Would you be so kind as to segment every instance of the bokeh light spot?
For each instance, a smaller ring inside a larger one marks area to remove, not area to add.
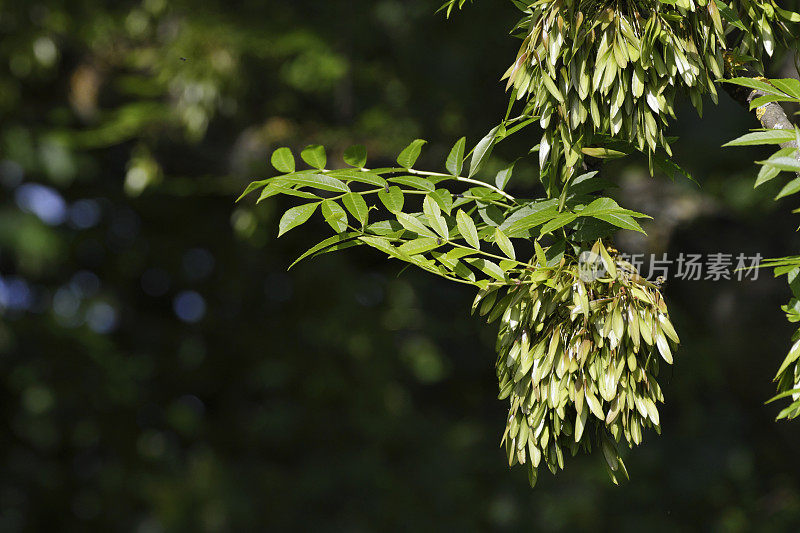
[[[173,302],[173,310],[180,320],[189,323],[195,323],[199,321],[204,317],[206,310],[206,306],[205,301],[201,295],[194,291],[183,291],[176,296]]]
[[[97,333],[102,334],[106,334],[112,332],[116,327],[118,320],[118,315],[116,309],[107,303],[101,302],[96,302],[87,310],[86,319],[87,323],[90,328]]]
[[[62,223],[66,219],[67,213],[67,206],[65,201],[61,195],[53,188],[39,184],[31,183],[27,183],[18,187],[15,194],[15,199],[18,206],[23,210],[35,215],[48,225],[57,225]]]
[[[97,201],[88,199],[83,199],[73,203],[69,210],[69,216],[70,222],[76,229],[88,229],[95,226],[99,223],[101,216],[101,208]]]

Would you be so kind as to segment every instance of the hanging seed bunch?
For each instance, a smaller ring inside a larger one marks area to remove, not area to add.
[[[628,476],[616,445],[622,441],[630,447],[642,441],[644,428],[652,427],[660,431],[657,403],[664,400],[657,378],[661,361],[672,364],[672,351],[679,341],[658,288],[640,277],[633,266],[610,255],[599,240],[590,252],[582,254],[583,261],[563,261],[555,268],[535,270],[495,305],[496,293],[481,293],[477,302],[482,313],[501,320],[497,344],[497,373],[500,384],[500,399],[508,399],[510,406],[503,442],[510,466],[519,463],[527,465],[531,485],[535,484],[539,466],[543,463],[553,473],[564,467],[564,454],[601,448],[612,480]]]
[[[670,117],[674,117],[674,98],[680,91],[686,91],[694,105],[702,114],[702,98],[706,93],[717,103],[717,92],[714,81],[723,77],[727,36],[739,40],[736,44],[739,54],[760,57],[762,47],[770,56],[774,49],[776,25],[786,29],[784,22],[798,15],[778,8],[771,0],[732,2],[733,8],[707,0],[646,0],[618,2],[603,0],[541,0],[527,5],[526,15],[517,27],[525,36],[516,60],[503,77],[516,91],[516,99],[526,99],[526,114],[540,117],[540,124],[545,131],[539,153],[542,170],[550,161],[552,169],[559,168],[558,163],[563,157],[569,170],[585,155],[598,155],[599,148],[612,137],[651,155],[660,147],[672,155],[664,131]],[[756,37],[743,30],[749,26]]]
[[[798,31],[797,24],[800,20],[800,14],[782,8],[773,0],[741,0],[728,3],[727,9],[722,9],[723,20],[731,22],[725,27],[731,51],[741,59],[754,58],[761,62],[763,58],[763,51],[769,56],[773,55],[778,41],[788,44],[796,42]]]

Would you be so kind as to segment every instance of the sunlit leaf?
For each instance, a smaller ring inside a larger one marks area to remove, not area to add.
[[[784,171],[800,172],[800,160],[790,157],[769,158],[768,160],[759,162],[761,164]]]
[[[446,162],[446,168],[451,175],[458,176],[461,174],[463,167],[466,138],[462,137],[455,143],[448,156]]]
[[[257,201],[259,203],[267,199],[280,194],[314,200],[320,199],[320,197],[316,194],[301,190],[283,186],[278,182],[273,181],[266,186],[262,191]]]
[[[435,232],[445,240],[449,240],[449,232],[447,223],[441,213],[441,209],[438,204],[430,195],[426,195],[423,201],[423,212],[428,220],[428,224],[433,228]]]
[[[345,207],[358,222],[363,226],[367,224],[368,219],[369,209],[364,199],[361,195],[354,193],[349,193],[343,196],[342,201]]]
[[[274,168],[280,172],[288,174],[295,172],[295,159],[290,149],[282,146],[274,151],[271,157],[271,162]]]
[[[238,202],[246,196],[252,192],[267,185],[271,181],[268,179],[263,180],[254,181],[249,184],[241,195],[237,198],[236,202]]]
[[[787,184],[786,184],[778,194],[775,198],[777,200],[800,192],[800,178],[796,178]]]
[[[495,180],[495,184],[498,189],[504,190],[509,181],[512,176],[513,170],[515,163],[512,164],[497,173]]]
[[[399,176],[390,178],[387,180],[393,183],[397,183],[425,191],[435,191],[435,185],[431,180],[416,176]]]
[[[320,202],[316,202],[294,207],[287,210],[282,217],[279,223],[279,237],[294,228],[304,223],[312,216]]]
[[[387,189],[379,191],[378,194],[379,199],[388,210],[393,213],[398,213],[402,211],[404,204],[404,195],[401,189],[396,186],[392,186]]]
[[[723,145],[723,147],[744,146],[770,144],[781,144],[787,142],[792,142],[795,138],[795,134],[794,130],[787,130],[773,129],[771,130],[755,132],[746,134],[738,138]]]
[[[502,251],[506,256],[512,259],[516,259],[516,255],[514,247],[510,239],[497,227],[494,234],[495,242]]]
[[[301,158],[311,167],[322,170],[326,167],[327,161],[325,149],[322,145],[310,145],[301,152]]]
[[[480,243],[476,227],[472,219],[463,211],[459,209],[456,214],[457,225],[459,232],[469,245],[476,249],[480,249]]]
[[[397,219],[404,228],[421,236],[437,238],[437,235],[430,229],[426,226],[418,219],[406,213],[398,212],[396,215]]]
[[[296,259],[288,268],[290,270],[297,264],[305,259],[326,253],[351,247],[360,244],[356,237],[360,234],[356,232],[348,232],[335,235],[324,240],[309,249]]]
[[[326,174],[328,176],[335,177],[341,180],[350,181],[355,181],[380,187],[385,187],[387,183],[385,179],[373,172],[369,172],[350,169],[340,169],[338,170],[334,170]]]
[[[422,237],[408,241],[398,247],[398,249],[410,255],[422,254],[440,247],[443,245],[440,239],[428,237]]]
[[[401,152],[397,159],[399,165],[404,168],[412,168],[416,162],[421,152],[422,147],[427,143],[427,141],[420,139],[415,140]]]
[[[322,202],[321,211],[327,223],[336,231],[341,233],[347,230],[347,215],[343,208],[336,202],[332,200],[327,199]]]
[[[463,259],[467,263],[488,275],[500,281],[505,281],[505,272],[494,262],[481,258],[470,258],[468,257]]]
[[[476,145],[473,151],[470,164],[469,177],[473,177],[485,164],[492,151],[497,135],[500,130],[501,126],[496,126]]]
[[[312,187],[317,189],[335,192],[351,192],[346,184],[334,177],[322,174],[295,174],[274,179],[275,184],[281,186],[289,186]]]
[[[442,210],[450,216],[453,205],[453,198],[451,193],[446,189],[437,189],[432,193],[430,195],[437,203]]]
[[[623,157],[629,155],[620,151],[602,147],[584,147],[581,151],[586,155],[596,158],[603,159],[611,159]]]

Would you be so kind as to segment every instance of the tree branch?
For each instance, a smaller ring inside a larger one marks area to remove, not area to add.
[[[766,104],[758,107],[753,110],[756,117],[764,129],[786,129],[793,130],[795,126],[791,121],[782,106],[777,102],[770,102]],[[750,110],[750,105],[753,100],[761,96],[765,96],[765,93],[759,90],[747,88],[742,86],[725,83],[723,85],[727,93],[736,101],[742,105],[745,109]],[[783,148],[795,148],[793,156],[800,162],[800,148],[796,141],[792,141],[779,144]],[[746,76],[763,82],[768,83],[767,79],[748,72]],[[800,171],[796,174],[800,177]]]

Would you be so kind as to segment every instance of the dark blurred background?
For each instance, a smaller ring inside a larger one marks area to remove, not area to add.
[[[663,436],[647,433],[644,444],[626,455],[631,481],[620,488],[610,485],[598,455],[573,458],[556,478],[544,472],[532,491],[522,469],[508,470],[499,442],[507,406],[496,399],[494,328],[468,315],[473,291],[390,262],[360,247],[285,269],[297,255],[329,231],[319,219],[276,241],[277,217],[291,202],[233,202],[249,180],[273,175],[267,160],[274,147],[326,143],[332,161],[351,143],[367,144],[374,165],[386,164],[414,137],[429,138],[422,165],[437,171],[453,141],[465,134],[473,144],[500,119],[507,103],[499,79],[519,45],[506,34],[519,15],[509,3],[482,2],[446,23],[433,0],[253,0],[236,2],[219,0],[31,0],[0,5],[0,531],[293,531],[450,530],[797,531],[800,524],[800,423],[773,422],[779,406],[762,404],[773,394],[772,378],[787,349],[792,330],[779,308],[789,297],[785,283],[762,271],[757,281],[669,282],[665,293],[683,342],[674,367],[663,373]],[[627,252],[789,254],[798,250],[796,205],[772,201],[781,183],[752,190],[759,150],[719,148],[758,123],[724,95],[702,120],[685,104],[674,129],[676,155],[699,182],[648,175],[643,160],[624,160],[604,169],[621,204],[656,217],[645,240],[621,233],[617,245]],[[538,194],[531,162],[520,162],[511,189],[524,197]],[[533,132],[498,148],[495,169],[538,141]],[[786,59],[776,58],[771,73],[790,75]]]

